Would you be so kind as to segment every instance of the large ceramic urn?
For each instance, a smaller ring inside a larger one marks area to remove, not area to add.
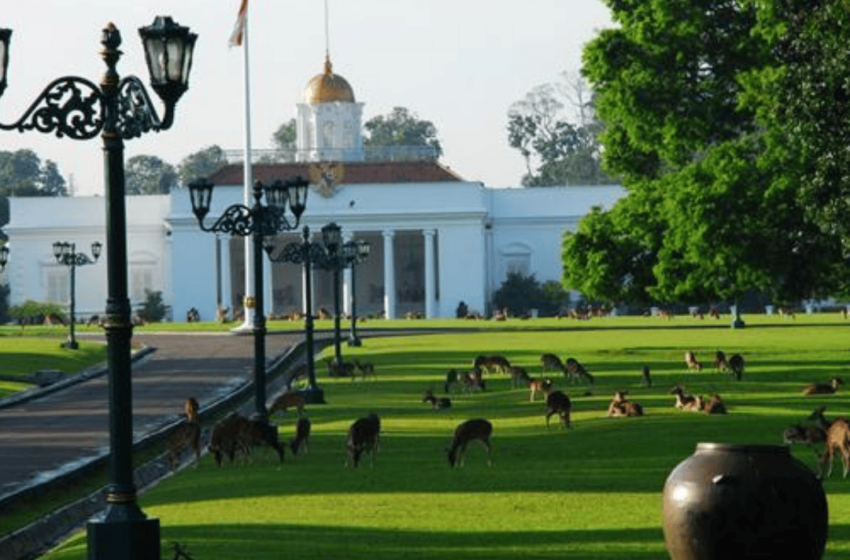
[[[828,515],[826,498],[820,481],[808,467],[792,457],[786,446],[699,443],[694,454],[676,466],[667,479],[663,494],[663,526],[666,546],[673,560],[793,559],[798,560],[814,560],[822,557],[827,539]]]

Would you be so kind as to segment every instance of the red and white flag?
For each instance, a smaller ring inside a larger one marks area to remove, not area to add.
[[[248,0],[241,0],[241,2],[235,26],[229,40],[229,44],[231,47],[236,46],[241,46],[242,44],[246,26],[247,11],[248,5]]]

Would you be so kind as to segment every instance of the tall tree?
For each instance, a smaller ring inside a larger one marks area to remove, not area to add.
[[[125,173],[126,193],[131,195],[168,194],[173,187],[177,186],[178,175],[172,165],[155,156],[145,155],[140,155],[129,158],[125,165]]]
[[[436,128],[431,121],[420,120],[416,114],[403,107],[396,107],[387,115],[379,115],[367,121],[364,125],[366,132],[364,139],[364,146],[412,146],[428,147],[435,150],[437,157],[442,156],[442,149],[438,137]]]
[[[177,173],[177,177],[181,185],[186,185],[196,178],[209,176],[224,166],[227,162],[223,149],[217,145],[212,145],[187,156],[178,164]]]
[[[22,149],[14,152],[0,151],[0,227],[9,222],[9,206],[8,197],[37,196],[67,196],[64,179],[59,172],[54,162],[46,160],[43,165],[36,153],[31,150]]]
[[[524,99],[513,104],[508,111],[508,138],[510,146],[520,151],[526,163],[527,174],[521,180],[524,186],[610,184],[615,182],[600,168],[601,155],[598,137],[603,125],[595,117],[592,94],[583,77],[570,77],[568,73],[562,73],[563,83],[540,85],[528,93]]]

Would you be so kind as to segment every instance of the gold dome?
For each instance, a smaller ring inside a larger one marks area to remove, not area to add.
[[[354,92],[348,82],[341,76],[337,75],[332,72],[332,66],[329,57],[326,55],[324,73],[316,76],[309,81],[305,91],[305,103],[312,104],[338,102],[347,102],[351,103],[355,102]]]

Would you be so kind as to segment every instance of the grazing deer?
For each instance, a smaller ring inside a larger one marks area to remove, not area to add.
[[[290,443],[290,448],[293,455],[294,456],[298,455],[303,448],[305,454],[309,449],[309,438],[311,430],[311,422],[306,416],[302,416],[297,420],[295,438]]]
[[[805,396],[816,394],[832,394],[836,392],[839,386],[843,384],[843,380],[837,376],[833,376],[831,379],[830,384],[811,384],[805,387],[802,393]]]
[[[697,360],[694,351],[686,351],[684,357],[688,372],[689,371],[694,370],[698,371],[702,371],[702,363]]]
[[[369,377],[376,379],[375,370],[374,364],[372,362],[360,361],[355,358],[352,362],[354,369],[360,373],[361,377],[365,380]],[[352,375],[352,380],[354,379],[354,375]]]
[[[832,470],[834,456],[837,450],[840,454],[843,464],[843,477],[846,478],[850,469],[850,424],[845,417],[839,417],[834,420],[826,431],[824,452],[821,461],[821,478],[830,477]]]
[[[553,384],[550,379],[528,378],[528,386],[530,390],[530,401],[534,403],[536,392],[548,393],[550,391]]]
[[[303,415],[303,410],[306,403],[304,396],[296,392],[286,391],[275,396],[271,404],[268,408],[268,415],[270,416],[275,412],[279,410],[285,413],[290,408],[295,408],[299,417]]]
[[[545,374],[550,371],[554,371],[562,373],[566,376],[567,372],[564,365],[559,357],[551,353],[543,353],[540,358],[543,373]]]
[[[641,404],[627,400],[626,397],[627,391],[617,391],[614,396],[614,398],[610,404],[608,410],[608,416],[613,417],[624,416],[628,417],[643,416],[643,409]]]
[[[431,389],[427,389],[423,394],[422,398],[422,402],[429,402],[432,406],[433,409],[446,409],[451,407],[451,399],[447,397],[436,397]]]
[[[237,453],[246,457],[250,455],[252,448],[257,445],[267,445],[276,451],[281,462],[284,460],[284,448],[279,444],[277,428],[261,420],[247,419],[234,412],[232,412],[213,426],[208,447],[209,451],[213,454],[217,465],[221,466],[223,456],[227,456],[231,463]]]
[[[487,356],[479,355],[473,361],[473,369],[478,369],[491,373],[495,372],[506,373],[511,364],[504,356],[498,355]]]
[[[715,354],[715,358],[713,364],[714,368],[719,372],[723,373],[727,371],[728,365],[726,354],[721,350],[717,350]]]
[[[460,382],[460,376],[459,372],[455,369],[449,369],[446,375],[446,380],[444,386],[444,393],[450,393],[453,388]]]
[[[511,375],[512,383],[512,387],[516,388],[519,387],[528,385],[529,378],[528,374],[524,367],[518,366],[511,366],[509,369],[509,374]]]
[[[338,363],[332,358],[327,358],[325,361],[329,377],[344,377],[353,376],[354,370],[354,364],[350,362],[344,362]]]
[[[483,378],[482,370],[479,368],[475,368],[467,373],[459,374],[459,379],[462,384],[465,391],[469,392],[486,390],[486,384]]]
[[[807,421],[813,421],[815,425],[801,424],[793,425],[783,431],[783,441],[787,444],[792,444],[797,443],[806,444],[811,449],[814,444],[823,443],[826,441],[826,433],[832,423],[826,420],[823,414],[827,406],[823,405],[816,408],[813,412],[807,419]]]
[[[648,365],[644,365],[642,368],[641,379],[641,383],[650,389],[651,385],[650,369]]]
[[[547,409],[546,420],[547,430],[549,427],[550,417],[557,413],[561,421],[561,426],[571,427],[570,422],[571,403],[569,397],[561,391],[552,391],[548,393],[546,401]]]
[[[371,412],[368,416],[359,418],[350,426],[347,443],[347,465],[352,469],[357,468],[361,456],[364,452],[368,452],[370,456],[370,468],[374,468],[374,462],[379,444],[380,422],[378,415]]]
[[[186,423],[179,425],[175,430],[171,436],[168,443],[168,456],[167,460],[170,468],[174,470],[180,462],[180,456],[184,449],[190,448],[194,451],[196,465],[201,453],[200,446],[200,438],[201,430],[198,417],[199,407],[198,402],[193,396],[186,400],[184,407],[186,418]]]
[[[727,411],[725,403],[720,396],[721,395],[715,393],[709,400],[700,406],[701,410],[708,414],[726,414]]]
[[[729,358],[728,362],[728,366],[730,374],[734,378],[739,381],[741,380],[744,372],[745,366],[745,360],[741,355],[736,353]]]
[[[565,361],[565,373],[568,379],[571,383],[575,380],[582,381],[586,381],[590,385],[594,385],[594,377],[587,371],[585,367],[574,358],[570,357]]]
[[[450,445],[446,450],[448,461],[452,468],[462,467],[467,446],[471,441],[476,440],[480,441],[485,447],[487,451],[487,462],[488,466],[492,465],[491,455],[492,451],[492,446],[490,442],[493,426],[487,419],[471,419],[460,424],[455,430],[453,439]]]
[[[675,407],[684,410],[696,410],[697,399],[695,397],[685,394],[683,389],[680,385],[676,385],[669,393],[676,395],[676,400]]]

